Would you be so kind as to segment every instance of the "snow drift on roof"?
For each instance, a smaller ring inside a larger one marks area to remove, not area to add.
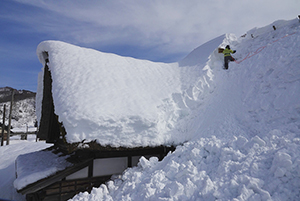
[[[65,160],[68,156],[60,156],[53,153],[53,150],[45,150],[43,151],[39,151],[26,154],[18,156],[16,160],[16,168],[17,178],[14,182],[14,187],[19,190],[30,184],[54,174],[59,171],[73,165]]]

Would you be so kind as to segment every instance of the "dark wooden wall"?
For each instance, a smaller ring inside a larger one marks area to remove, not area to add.
[[[48,65],[47,61],[45,64],[44,71],[43,90],[42,109],[42,113],[39,128],[38,134],[38,138],[45,140],[49,143],[54,143],[59,140],[60,134],[60,126],[58,122],[58,118],[56,114],[55,116],[54,109],[54,107],[52,93],[52,80],[51,73],[48,66]]]

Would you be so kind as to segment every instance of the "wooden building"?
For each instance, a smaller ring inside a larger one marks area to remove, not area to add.
[[[26,199],[32,201],[45,200],[51,200],[56,201],[69,199],[80,192],[91,191],[93,187],[98,187],[110,179],[112,175],[121,174],[126,169],[130,167],[136,166],[141,156],[148,158],[152,156],[159,157],[160,161],[169,151],[174,151],[175,147],[158,146],[160,147],[142,147],[131,149],[117,148],[105,149],[101,150],[79,149],[70,154],[66,160],[72,165],[62,170],[55,173],[48,177],[41,179],[18,190],[18,192],[26,195]],[[41,152],[50,150],[59,156],[66,156],[58,147],[54,146]],[[27,164],[20,164],[16,161],[16,165],[21,167]],[[21,154],[21,158],[27,156]],[[40,160],[48,160],[46,157]],[[31,157],[35,157],[34,153]]]
[[[66,161],[70,164],[62,169],[55,172],[50,175],[33,182],[30,182],[17,189],[18,192],[26,195],[26,199],[31,201],[44,200],[65,200],[69,199],[80,192],[89,191],[94,187],[97,187],[109,180],[112,175],[121,174],[127,168],[136,166],[142,156],[149,158],[153,156],[157,157],[161,160],[171,151],[175,151],[175,147],[171,144],[156,144],[128,146],[112,146],[105,144],[101,144],[102,139],[97,139],[85,141],[85,139],[75,142],[71,142],[66,139],[69,132],[65,127],[64,122],[59,122],[60,116],[56,112],[56,107],[53,95],[53,76],[48,64],[52,62],[51,52],[44,50],[40,50],[38,54],[40,61],[44,64],[42,79],[42,95],[40,111],[41,115],[39,121],[38,138],[54,144],[50,149],[39,151],[41,152],[50,151],[58,157],[64,157]],[[29,157],[24,155],[17,160],[16,164],[17,170],[16,175],[18,176],[18,169],[22,169],[22,166],[27,165],[20,162],[23,157]],[[41,158],[41,162],[49,159]],[[64,105],[59,106],[64,108]],[[32,157],[35,157],[33,153]]]

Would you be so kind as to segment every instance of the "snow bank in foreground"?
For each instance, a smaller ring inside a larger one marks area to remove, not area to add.
[[[295,200],[300,198],[300,192],[294,189],[300,189],[300,173],[299,169],[300,161],[299,157],[300,149],[300,138],[297,138],[293,135],[285,136],[277,130],[273,130],[263,140],[257,136],[249,140],[242,136],[235,137],[230,143],[225,143],[215,137],[207,138],[202,138],[197,141],[187,143],[182,146],[178,147],[174,153],[170,154],[160,163],[157,158],[144,159],[146,158],[141,158],[138,166],[127,170],[120,178],[103,185],[99,188],[94,188],[90,194],[86,193],[81,193],[74,197],[73,200],[165,200],[204,200],[208,201],[219,200],[251,200],[255,201],[262,200]]]

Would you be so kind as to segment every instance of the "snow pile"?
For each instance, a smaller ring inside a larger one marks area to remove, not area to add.
[[[256,200],[300,200],[300,173],[299,169],[300,161],[300,67],[300,22],[296,19],[289,21],[278,21],[266,27],[250,30],[244,38],[238,38],[231,34],[225,35],[225,39],[216,46],[223,47],[228,44],[238,52],[233,56],[238,58],[237,62],[230,63],[228,71],[222,71],[223,55],[214,50],[207,59],[197,59],[194,55],[200,55],[202,49],[198,48],[190,54],[191,63],[187,60],[179,63],[181,79],[186,81],[181,83],[182,107],[186,106],[187,115],[175,124],[179,133],[189,136],[190,140],[177,148],[175,152],[170,154],[160,162],[155,158],[148,159],[141,158],[138,167],[128,169],[119,177],[98,188],[94,188],[90,194],[86,192],[78,194],[72,200]],[[196,76],[191,76],[191,80],[187,79],[193,72]],[[273,24],[277,29],[273,29]]]
[[[158,159],[153,157],[148,160],[144,158],[140,159],[139,166],[127,170],[120,178],[92,190],[91,194],[85,193],[81,193],[72,200],[178,200],[182,201],[187,200],[255,200],[293,200],[300,197],[300,192],[295,189],[300,189],[300,170],[299,172],[300,158],[294,153],[300,153],[300,138],[293,138],[296,136],[282,137],[277,136],[280,131],[274,130],[268,134],[267,141],[263,140],[257,136],[248,141],[245,137],[239,136],[227,144],[215,137],[207,138],[201,138],[200,140],[186,143],[184,146],[178,147],[174,153],[168,155],[162,162],[158,162]]]
[[[31,184],[41,179],[48,177],[61,170],[63,170],[67,167],[73,165],[65,160],[67,156],[60,156],[54,153],[50,150],[46,150],[44,151],[39,151],[30,153],[23,155],[18,156],[16,160],[16,168],[17,178],[14,182],[14,187],[19,190],[23,188],[29,184]]]

